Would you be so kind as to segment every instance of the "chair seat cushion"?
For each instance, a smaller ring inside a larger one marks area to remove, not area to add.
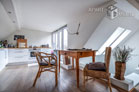
[[[87,66],[88,70],[92,70],[101,71],[106,71],[105,63],[99,62],[95,62],[97,63],[89,63]]]
[[[44,62],[41,62],[40,65],[43,66],[47,66],[48,64]]]
[[[40,62],[40,65],[43,66],[48,66],[48,63],[42,62]],[[51,61],[51,65],[55,65],[55,62],[53,61]]]

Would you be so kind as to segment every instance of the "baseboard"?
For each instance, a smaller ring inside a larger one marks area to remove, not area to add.
[[[23,65],[27,65],[29,63],[25,62],[18,62],[14,63],[9,63],[5,66],[7,67],[8,66],[14,66]]]
[[[71,64],[67,65],[66,65],[62,63],[61,62],[60,66],[65,69],[69,70],[72,69],[72,65]]]

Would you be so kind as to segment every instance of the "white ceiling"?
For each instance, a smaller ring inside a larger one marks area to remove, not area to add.
[[[88,13],[89,8],[100,7],[101,5],[105,5],[106,2],[110,0],[1,0],[2,3],[4,7],[7,12],[13,12],[10,14],[8,14],[13,22],[14,21],[16,22],[14,23],[20,31],[22,28],[27,29],[36,30],[50,32],[54,31],[60,27],[65,25],[72,21],[73,20],[85,14],[86,13]],[[130,10],[132,10],[129,12],[134,12],[134,15],[136,12],[136,18],[139,19],[139,15],[138,11],[125,0],[115,0],[118,2],[117,6],[123,10],[127,12]],[[13,4],[13,8],[12,6]]]
[[[72,20],[86,13],[86,11],[87,13],[89,8],[96,7],[109,0],[12,0],[13,2],[14,8],[17,18],[19,28],[24,28],[28,29],[44,31],[49,32],[55,31],[55,30],[71,21]]]
[[[4,8],[0,2],[0,40],[6,39],[4,38],[6,37],[15,31],[15,27],[12,22],[9,18],[9,17],[6,12]]]
[[[139,0],[127,0],[127,1],[139,10]]]
[[[116,6],[128,14],[124,15],[124,17],[131,17],[130,14],[134,17],[139,20],[139,10],[136,9],[138,8],[136,8],[126,0],[114,0],[117,2]]]

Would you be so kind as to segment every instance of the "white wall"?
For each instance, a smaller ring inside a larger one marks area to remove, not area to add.
[[[83,48],[84,45],[94,31],[105,15],[105,13],[89,13],[84,15],[83,15],[75,20],[69,23],[68,24],[68,31],[72,33],[75,33],[77,30],[79,22],[80,22],[80,24],[79,35],[70,35],[69,33],[68,38],[68,44],[69,48],[77,49],[79,48]]]
[[[139,26],[138,27],[139,21],[132,17],[118,17],[113,20],[111,20],[105,17],[98,26],[95,31],[91,36],[84,46],[86,48],[91,48],[97,50],[101,47],[104,43],[116,29],[117,27],[121,27],[129,29],[132,31],[131,35],[128,36],[126,40],[123,41],[120,45],[121,45],[126,41],[130,40],[130,37],[133,37],[133,34],[138,30]],[[115,72],[115,59],[114,61],[113,56],[111,56],[110,72],[113,73]],[[134,68],[133,67],[137,65],[135,65],[127,64],[127,67],[126,74],[132,73],[130,72],[134,70]],[[137,41],[132,40],[133,43],[134,43]],[[102,56],[103,58],[105,57],[103,56]],[[131,44],[133,45],[135,44],[133,44]],[[102,61],[104,61],[103,59]]]
[[[90,48],[98,50],[111,35],[118,27],[122,27],[128,29],[130,29],[132,32],[133,33],[139,28],[138,26],[139,20],[138,22],[135,18],[131,17],[118,17],[112,20],[109,19],[105,17],[98,26],[94,33],[93,33],[89,39],[84,46],[84,47],[89,48]]]
[[[127,65],[126,70],[127,68],[127,74],[132,72],[136,69],[135,68],[139,67],[139,41],[138,43],[139,37],[139,28],[136,33],[122,45],[128,46],[134,49],[132,53],[131,59],[128,61],[126,65]]]
[[[49,44],[50,47],[51,45],[51,33],[47,32],[45,32],[33,30],[22,29],[21,31],[17,31],[12,34],[5,39],[7,39],[9,44],[14,44],[15,46],[16,42],[14,39],[14,35],[25,35],[25,39],[26,38],[28,42],[28,46],[32,45],[33,46],[39,46],[43,44]]]
[[[9,35],[15,31],[16,31],[14,24],[12,22],[6,12],[4,8],[1,3],[0,1],[0,40],[2,40]]]

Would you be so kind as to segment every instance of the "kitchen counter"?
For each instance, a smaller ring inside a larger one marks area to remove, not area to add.
[[[1,49],[34,49],[32,48],[28,48],[30,47],[26,48],[0,48]],[[51,49],[51,46],[50,48],[44,47],[37,47],[36,50],[37,48],[44,49],[42,48],[47,49]]]
[[[33,48],[0,48],[0,70],[1,70],[7,65],[13,65],[24,64],[37,63],[36,58],[33,54],[32,56],[32,53],[39,52],[51,53],[52,49],[50,48],[44,48],[40,47],[35,49]]]

